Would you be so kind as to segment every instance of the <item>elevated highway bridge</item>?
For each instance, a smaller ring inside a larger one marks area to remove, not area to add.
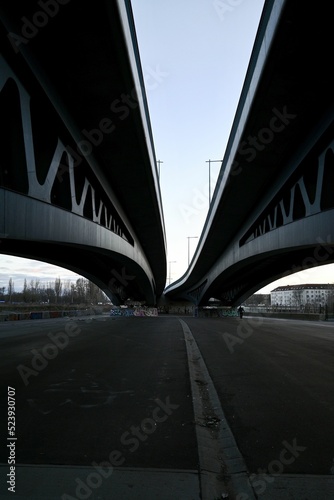
[[[166,244],[161,197],[149,116],[130,0],[100,1],[95,4],[78,0],[4,1],[0,5],[0,127],[1,154],[0,167],[0,252],[49,262],[72,270],[96,283],[117,304],[130,297],[154,305],[164,289],[166,278]]]
[[[96,283],[117,304],[131,297],[153,306],[163,294],[166,280],[166,244],[158,173],[130,0],[101,1],[95,6],[76,0],[4,1],[0,5],[1,54],[0,59],[1,158],[0,165],[0,252],[42,260],[71,269]],[[331,68],[331,17],[328,4],[312,10],[299,0],[266,0],[239,103],[210,209],[193,259],[185,276],[165,289],[165,297],[175,300],[186,299],[201,305],[214,296],[226,304],[236,304],[278,277],[312,266],[330,263],[334,260],[333,80]]]
[[[334,262],[334,176],[333,73],[331,69],[332,23],[328,4],[323,3],[317,8],[310,8],[300,1],[286,0],[265,1],[265,4],[242,92],[210,208],[195,254],[185,275],[165,289],[167,299],[176,300],[186,299],[203,306],[212,296],[227,305],[238,305],[253,293],[278,278],[311,267]]]

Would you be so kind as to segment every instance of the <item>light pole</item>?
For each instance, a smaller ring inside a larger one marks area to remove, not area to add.
[[[160,160],[156,160],[158,161],[156,162],[158,166],[158,177],[160,181],[160,164],[164,162]]]
[[[190,260],[190,239],[194,239],[198,238],[197,236],[193,237],[194,236],[190,237],[189,236],[187,237],[188,241],[188,266],[189,268]]]
[[[176,263],[176,261],[169,261],[169,286],[171,283],[171,265],[172,263]]]
[[[211,200],[211,163],[216,162],[222,162],[222,160],[210,160],[210,159],[205,163],[209,163],[209,206],[210,208]]]

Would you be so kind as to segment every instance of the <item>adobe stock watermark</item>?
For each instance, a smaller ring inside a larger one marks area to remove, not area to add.
[[[22,24],[20,34],[9,32],[7,36],[15,53],[19,53],[21,44],[25,45],[37,36],[41,29],[45,28],[51,19],[55,17],[59,12],[61,6],[68,4],[71,0],[39,0],[37,3],[41,10],[36,10],[34,14],[29,18],[25,16],[21,17]]]
[[[228,332],[223,332],[222,336],[229,351],[232,355],[235,351],[235,346],[239,346],[243,344],[254,332],[257,328],[263,324],[263,318],[260,316],[256,316],[252,317],[244,318],[239,324],[235,335]]]
[[[77,142],[74,149],[70,145],[66,145],[66,149],[74,161],[72,166],[76,167],[80,165],[84,159],[92,154],[95,148],[98,148],[108,136],[116,131],[120,123],[126,120],[134,110],[138,108],[143,99],[143,89],[134,87],[129,93],[123,93],[117,98],[112,101],[109,107],[109,114],[101,118],[94,128],[90,129],[85,128],[81,130],[81,135],[83,139]],[[144,80],[146,80],[146,88],[151,91],[157,89],[170,74],[162,70],[158,64],[155,68],[148,67],[144,75]],[[60,164],[57,174],[57,179],[62,183],[64,174],[69,172],[69,166],[66,164]]]
[[[158,89],[163,82],[169,77],[169,73],[165,71],[160,68],[159,64],[157,64],[154,68],[150,66],[146,67],[144,71],[144,75],[145,89],[150,92],[151,91]]]
[[[212,4],[221,21],[225,20],[227,15],[229,15],[234,11],[236,7],[240,6],[246,0],[214,0],[213,4]]]
[[[275,480],[277,476],[282,474],[288,465],[292,465],[307,448],[304,446],[297,445],[297,439],[294,438],[291,445],[288,441],[282,441],[283,448],[280,453],[279,458],[271,461],[268,465],[267,469],[258,469],[257,474],[251,474],[249,478],[249,483],[252,487],[256,495],[261,495],[266,491],[268,484],[272,484]],[[246,493],[238,493],[235,500],[249,500],[249,495]]]
[[[313,250],[312,255],[304,258],[300,265],[294,265],[281,277],[289,276],[296,273],[303,271],[326,264],[328,260],[332,260],[334,252],[333,245],[333,239],[331,235],[327,235],[326,240],[321,237],[320,236],[316,238],[317,246]]]
[[[206,213],[210,207],[209,200],[209,193],[214,193],[215,187],[219,176],[219,172],[218,161],[215,167],[211,170],[210,181],[201,186],[201,188],[192,188],[192,197],[190,203],[179,203],[178,208],[184,221],[187,225],[193,217],[197,217],[202,213]]]
[[[275,137],[286,129],[286,127],[298,116],[295,114],[290,112],[287,108],[287,106],[283,106],[282,112],[276,108],[272,108],[272,115],[267,126],[262,128],[253,136],[249,135],[246,140],[241,142],[238,148],[237,153],[244,157],[244,161],[250,163],[255,160],[255,159],[260,152],[264,151],[266,147],[274,141]],[[232,165],[230,175],[234,176],[238,175],[243,171],[239,161],[235,160]]]
[[[164,402],[159,399],[155,399],[156,406],[151,413],[151,417],[146,417],[141,421],[139,425],[132,425],[129,430],[125,431],[120,438],[120,443],[127,448],[130,453],[136,452],[140,446],[141,443],[146,442],[149,437],[156,431],[157,427],[166,421],[180,405],[171,403],[169,395]],[[124,465],[126,458],[122,452],[116,449],[109,453],[108,460],[98,463],[94,461],[91,464],[95,471],[89,473],[84,480],[78,477],[75,480],[75,496],[65,493],[61,496],[61,500],[86,500],[90,498],[94,491],[102,486],[104,480],[108,479],[112,475],[114,468]]]
[[[70,322],[66,324],[64,331],[59,332],[54,334],[50,332],[47,335],[51,342],[44,345],[42,349],[34,349],[30,350],[32,357],[30,366],[28,366],[21,364],[16,367],[23,381],[25,386],[28,386],[30,382],[29,378],[38,376],[49,364],[49,360],[54,360],[58,355],[62,351],[68,346],[71,338],[78,336],[81,332],[81,330],[75,322]]]
[[[202,190],[195,188],[192,191],[192,199],[190,204],[181,203],[178,207],[184,221],[187,225],[193,217],[200,215],[202,211],[207,211],[209,206],[209,198],[208,194],[209,184],[205,184]]]
[[[123,266],[120,273],[115,269],[110,270],[113,277],[109,280],[108,284],[108,288],[114,293],[118,295],[122,298],[125,298],[125,288],[129,286],[130,282],[136,279],[136,276],[128,274],[127,273],[125,266]]]

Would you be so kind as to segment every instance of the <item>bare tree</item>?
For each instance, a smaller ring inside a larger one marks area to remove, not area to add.
[[[57,304],[62,291],[62,283],[60,278],[58,276],[55,281],[55,286],[54,286],[56,298],[56,302]]]
[[[55,291],[52,285],[53,284],[49,282],[48,284],[47,282],[47,286],[45,289],[45,294],[47,298],[48,303],[54,303],[55,299]]]
[[[24,302],[29,302],[30,297],[30,293],[28,289],[27,282],[27,281],[25,278],[24,281],[23,291],[22,293]]]
[[[79,303],[85,303],[86,301],[86,280],[82,278],[80,278],[76,280],[76,286],[77,298]]]
[[[12,300],[12,296],[14,292],[14,283],[12,278],[9,279],[8,288],[8,295],[9,301],[11,304]]]

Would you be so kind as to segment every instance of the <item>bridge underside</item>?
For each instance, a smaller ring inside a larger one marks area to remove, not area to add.
[[[168,294],[173,300],[184,299],[192,302],[197,305],[206,305],[212,297],[218,300],[224,305],[233,306],[241,303],[261,288],[280,278],[302,271],[319,266],[334,263],[334,235],[333,231],[334,209],[320,215],[298,221],[292,224],[288,228],[276,229],[273,233],[265,235],[249,244],[243,248],[232,246],[217,263],[214,270],[209,273],[191,289],[186,289],[176,295]],[[299,238],[300,245],[296,244],[296,238]],[[333,279],[329,277],[329,283]]]
[[[194,257],[186,274],[164,291],[171,300],[184,299],[203,305],[212,297],[220,299],[226,304],[238,304],[250,295],[276,279],[310,267],[331,263],[333,259],[334,237],[334,126],[333,74],[330,70],[332,21],[328,9],[303,9],[299,2],[266,0],[264,9],[243,89],[210,208]],[[312,35],[316,28],[317,36]]]
[[[223,305],[235,306],[240,304],[250,296],[261,288],[280,278],[318,266],[334,263],[334,240],[331,245],[318,246],[320,245],[311,245],[307,247],[295,248],[274,251],[270,253],[252,257],[233,266],[219,276],[204,292],[200,299],[200,304],[207,304],[209,299],[213,297],[221,301]]]
[[[153,306],[164,289],[166,278],[166,246],[162,206],[150,122],[130,0],[101,1],[98,6],[76,0],[67,2],[3,1],[0,5],[0,214],[0,252],[40,260],[71,269],[95,283],[116,303],[132,298]]]
[[[88,279],[97,285],[109,298],[114,305],[121,305],[127,300],[139,301],[149,305],[155,305],[156,300],[149,282],[142,269],[131,260],[111,251],[96,250],[96,248],[70,244],[58,243],[48,243],[39,241],[13,240],[7,238],[2,240],[0,245],[1,253],[9,255],[42,261],[68,269]]]
[[[0,204],[3,209],[0,215],[0,253],[40,260],[69,269],[87,278],[101,288],[116,306],[128,299],[144,302],[148,305],[155,305],[156,301],[154,278],[142,253],[136,246],[131,244],[119,235],[110,230],[82,217],[49,204],[5,189],[0,188]]]

